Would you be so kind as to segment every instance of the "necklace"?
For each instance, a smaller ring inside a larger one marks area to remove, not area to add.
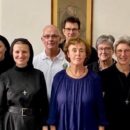
[[[85,76],[87,72],[87,69],[85,67],[82,73],[77,75],[73,73],[73,70],[72,72],[71,67],[68,67],[68,71],[69,75],[75,78],[80,78]],[[80,72],[81,72],[81,71],[80,70]]]
[[[130,98],[129,100],[130,94],[130,87],[128,90],[128,94],[126,100],[125,99],[125,103],[127,106],[130,102]]]

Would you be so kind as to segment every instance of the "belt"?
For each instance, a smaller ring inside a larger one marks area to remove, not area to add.
[[[33,112],[31,108],[25,108],[10,106],[12,107],[9,107],[8,111],[12,113],[13,113],[23,116],[32,116],[33,114]]]

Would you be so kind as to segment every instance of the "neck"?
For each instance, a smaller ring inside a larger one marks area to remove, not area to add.
[[[113,60],[111,59],[112,60],[99,61],[99,67],[101,70],[105,69],[109,67],[113,64]]]
[[[53,49],[45,50],[46,55],[49,57],[51,58],[49,59],[54,59],[58,54],[60,51],[60,49],[58,47],[57,49]]]
[[[129,64],[125,65],[122,65],[118,63],[116,63],[116,66],[120,72],[124,73],[126,76],[129,74],[130,70],[130,65]]]
[[[68,74],[72,77],[75,78],[80,78],[86,75],[88,70],[87,69],[85,66],[72,66],[70,65],[67,69]]]

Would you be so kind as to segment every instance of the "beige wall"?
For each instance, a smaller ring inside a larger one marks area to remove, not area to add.
[[[94,0],[94,5],[93,22],[93,42],[94,44],[96,39],[99,35],[104,34],[112,34],[116,37],[114,38],[118,38],[119,36],[127,34],[130,35],[130,0],[98,0]]]
[[[41,42],[41,35],[42,29],[46,24],[50,24],[51,20],[51,0],[11,0],[0,0],[1,5],[2,3],[2,8],[0,8],[0,32],[1,34],[6,36],[9,40],[11,42],[15,39],[13,38],[24,37],[29,39],[29,40],[33,45],[35,52],[35,54],[42,50],[43,46]]]
[[[35,53],[35,54],[39,53],[42,49],[42,44],[40,39],[41,35],[42,27],[43,29],[44,25],[52,23],[51,22],[51,0],[37,0],[39,1],[33,0],[0,0],[0,33],[8,38],[11,43],[14,38],[20,37],[24,37],[29,39],[33,45]],[[130,0],[92,0],[94,1],[93,12],[93,45],[95,42],[97,37],[102,34],[113,34],[116,38],[122,35],[126,34],[130,35],[130,10],[129,6],[130,4]]]

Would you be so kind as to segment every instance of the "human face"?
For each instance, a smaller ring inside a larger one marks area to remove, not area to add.
[[[121,43],[116,47],[115,54],[117,58],[117,60],[119,64],[124,65],[128,64],[129,66],[130,62],[130,46],[124,43]]]
[[[107,61],[112,59],[113,51],[112,47],[111,46],[109,42],[108,44],[105,40],[105,42],[99,44],[97,48],[98,56],[99,60],[102,61]]]
[[[5,56],[6,48],[2,41],[0,41],[0,61],[2,61],[3,60]]]
[[[21,43],[16,44],[18,43],[16,43],[13,48],[13,58],[16,64],[16,66],[22,68],[27,66],[30,56],[30,53],[28,45]]]
[[[70,59],[70,62],[71,64],[79,66],[79,65],[83,65],[86,57],[86,52],[85,45],[81,43],[79,44],[72,45],[72,43],[68,48],[68,53],[67,54]]]
[[[41,39],[42,39],[44,46],[45,44],[45,49],[47,50],[54,49],[58,49],[59,44],[60,40],[60,38],[58,30],[57,31],[56,27],[50,26],[48,27],[44,30],[43,35]]]
[[[79,28],[77,23],[66,22],[65,26],[63,30],[63,33],[67,41],[71,38],[74,37],[78,37],[80,34]]]

